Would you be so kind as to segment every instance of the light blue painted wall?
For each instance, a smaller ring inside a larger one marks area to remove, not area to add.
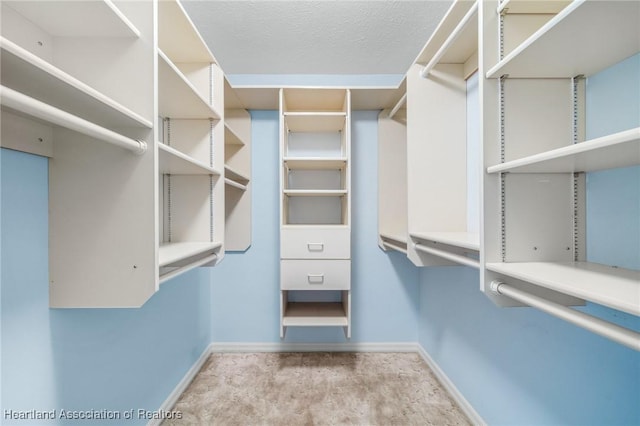
[[[640,425],[640,354],[620,345],[530,308],[497,308],[480,292],[478,272],[466,267],[423,268],[420,278],[420,342],[484,419],[491,425]],[[640,269],[639,233],[640,177],[636,167],[588,174],[587,183],[588,260]],[[588,117],[588,138],[640,125],[640,54],[589,79],[587,95]],[[589,304],[581,310],[633,329],[640,330],[639,318],[593,304]]]
[[[252,111],[252,201],[253,227],[251,248],[244,254],[227,254],[223,262],[211,271],[212,281],[212,328],[214,342],[279,342],[279,254],[278,111]],[[377,111],[357,111],[353,113],[352,128],[352,342],[415,342],[417,338],[418,286],[418,272],[402,255],[386,254],[377,247]],[[345,338],[341,328],[289,328],[285,342],[344,342]]]
[[[40,422],[6,421],[3,410],[110,410],[123,411],[133,409],[157,410],[210,342],[210,290],[207,269],[196,270],[168,282],[141,309],[48,309],[48,174],[47,159],[2,148],[0,152],[1,180],[1,244],[2,250],[0,284],[1,304],[1,379],[2,395],[0,413],[2,424],[40,424]],[[136,418],[129,424],[146,424],[148,420]],[[90,422],[96,425],[109,422]],[[123,419],[112,423],[123,424]],[[86,420],[74,424],[87,424]]]

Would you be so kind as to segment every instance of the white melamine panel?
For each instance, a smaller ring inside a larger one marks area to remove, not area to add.
[[[202,98],[206,100],[209,104],[216,105],[216,110],[222,110],[223,108],[218,107],[213,98],[218,93],[214,93],[211,87],[211,77],[214,72],[221,72],[221,70],[210,63],[203,62],[193,63],[182,63],[178,62],[174,64],[191,84]]]
[[[322,111],[326,112],[331,111],[338,111],[342,112],[346,111],[345,107],[346,93],[345,89],[318,89],[303,88],[299,89],[284,89],[285,112],[299,111],[299,112]]]
[[[498,13],[511,14],[556,14],[572,2],[571,1],[555,0],[503,0],[498,8]]]
[[[214,57],[210,51],[179,1],[175,0],[162,0],[158,2],[158,43],[160,48],[176,63],[185,62],[216,62]]]
[[[251,220],[251,183],[247,183],[244,190],[231,187],[226,188],[225,193],[225,251],[243,251],[249,248],[251,244],[251,235],[252,231]]]
[[[595,1],[575,0],[486,73],[487,77],[494,78],[507,74],[513,77],[571,77],[582,74],[589,76],[640,51],[640,1]]]
[[[593,263],[581,262],[529,262],[525,263],[487,263],[487,269],[550,289],[597,303],[638,316],[640,312],[640,271],[631,270]]]
[[[572,129],[572,88],[570,79],[543,79],[529,80],[507,79],[505,83],[504,94],[505,102],[505,160],[508,161],[568,145],[573,144]]]
[[[631,166],[640,164],[640,128],[635,128],[610,135],[544,152],[504,163],[492,166],[487,169],[488,173],[508,172],[515,173],[543,173],[584,172]]]
[[[219,114],[187,79],[165,54],[159,51],[158,56],[159,104],[159,114],[163,117],[183,119],[216,119],[221,118]]]
[[[214,252],[222,246],[221,242],[179,242],[177,243],[163,243],[159,248],[159,267],[163,267],[175,264],[181,261],[189,258]]]
[[[0,146],[7,148],[47,157],[53,157],[53,130],[52,126],[3,110],[0,114],[1,131]]]
[[[286,196],[287,211],[285,217],[285,225],[335,225],[346,224],[346,219],[343,213],[343,203],[345,202],[343,197],[324,192],[313,193],[308,191],[303,193],[302,191],[292,196]]]
[[[2,52],[1,62],[2,84],[24,94],[53,105],[68,112],[75,114],[102,126],[133,126],[151,128],[152,122],[74,77],[9,40],[3,37],[0,41]]]
[[[315,302],[286,302],[282,323],[283,327],[292,326],[348,326],[349,322],[347,312],[344,307],[343,303]]]
[[[219,171],[216,170],[205,163],[198,161],[169,146],[160,143],[158,144],[159,164],[159,171],[163,174],[199,175],[220,175]]]
[[[573,261],[573,180],[571,174],[508,174],[506,178],[505,198],[506,222],[506,262],[545,261]]]
[[[63,129],[54,129],[54,156],[49,163],[49,253],[50,307],[140,307],[157,289],[156,231],[157,223],[153,213],[156,208],[156,186],[153,149],[140,156],[91,140],[85,136]]]
[[[313,113],[299,112],[297,113],[285,113],[284,119],[287,131],[292,132],[339,132],[344,131],[346,118],[346,113]]]
[[[138,37],[140,33],[127,17],[115,6],[111,0],[95,0],[93,1],[79,1],[75,2],[63,1],[7,1],[3,2],[31,21],[42,28],[50,34],[57,37]]]
[[[335,169],[344,169],[347,165],[347,157],[333,158],[311,157],[285,157],[283,160],[285,167],[291,170],[312,170]]]
[[[284,189],[284,194],[290,197],[334,197],[347,194],[347,190],[341,189],[334,190],[328,189]]]
[[[333,227],[311,226],[309,227],[283,227],[281,230],[281,258],[286,259],[350,259],[350,230],[347,226],[341,227]]]
[[[225,166],[225,177],[239,183],[243,185],[245,185],[250,181],[249,177],[234,169],[229,166]]]
[[[411,233],[411,238],[440,243],[451,246],[469,249],[475,251],[479,251],[479,234],[475,233],[459,232],[419,232],[417,233]]]
[[[285,189],[290,190],[345,190],[346,183],[341,170],[321,170],[299,169],[288,170],[287,177],[285,184]]]
[[[227,121],[226,119],[225,121],[225,144],[230,145],[244,145],[243,141],[234,130]],[[224,114],[227,116],[227,113]]]
[[[350,282],[351,264],[350,260],[322,260],[315,259],[311,260],[281,260],[281,288],[284,290],[346,290],[350,289]]]
[[[503,57],[507,55],[520,46],[526,40],[554,17],[554,14],[510,14],[503,17]]]
[[[291,132],[286,134],[286,144],[284,153],[286,157],[314,157],[329,158],[344,157],[346,153],[343,144],[342,134],[339,132],[330,133],[322,132],[318,133],[302,132]]]
[[[210,176],[170,175],[170,222],[169,226],[171,237],[170,242],[195,242],[218,241],[215,237],[211,239],[211,231],[214,211],[212,213],[210,180]],[[222,200],[213,200],[217,201],[222,202]]]
[[[164,120],[165,143],[178,151],[200,163],[218,167],[214,159],[212,164],[211,146],[213,138],[213,144],[215,145],[216,141],[212,134],[212,124],[217,124],[208,120],[193,120],[172,119],[168,120]]]

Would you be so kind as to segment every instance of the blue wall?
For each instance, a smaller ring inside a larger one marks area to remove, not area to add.
[[[212,328],[214,342],[279,342],[279,208],[278,111],[252,111],[252,177],[253,207],[252,247],[244,254],[227,254],[223,262],[212,270]],[[377,247],[377,111],[358,111],[353,113],[352,128],[352,342],[415,342],[417,338],[418,286],[418,270],[410,267],[407,258],[394,253],[387,255]],[[341,328],[297,328],[289,327],[285,338],[285,342],[344,342],[345,338]]]
[[[488,424],[543,425],[635,425],[640,424],[640,354],[620,345],[530,308],[498,308],[479,292],[479,272],[465,267],[423,268],[420,277],[420,342]],[[640,176],[638,167],[624,169],[591,173],[587,177],[587,208],[588,260],[640,270]],[[640,54],[588,79],[587,88],[587,138],[640,126]],[[627,327],[640,330],[639,318],[593,304],[587,304],[582,310]]]
[[[1,245],[2,249],[0,282],[1,306],[1,379],[2,395],[0,411],[2,424],[41,424],[33,421],[6,421],[3,410],[113,410],[122,412],[132,409],[157,410],[210,342],[210,290],[207,269],[196,270],[170,281],[140,309],[48,309],[48,159],[28,154],[2,149],[0,153],[1,179]],[[137,418],[137,412],[131,424],[146,424],[147,420]],[[113,424],[123,424],[122,419]],[[86,420],[75,423],[87,424]]]

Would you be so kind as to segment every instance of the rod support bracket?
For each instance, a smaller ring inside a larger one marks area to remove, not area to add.
[[[493,280],[492,282],[491,280],[490,287],[491,291],[496,294],[500,294],[499,287],[503,284],[505,284],[502,282],[497,280]]]

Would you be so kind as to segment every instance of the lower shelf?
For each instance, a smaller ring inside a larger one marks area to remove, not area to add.
[[[291,326],[348,326],[348,318],[342,303],[340,302],[288,302],[285,309],[282,324],[284,327]]]

